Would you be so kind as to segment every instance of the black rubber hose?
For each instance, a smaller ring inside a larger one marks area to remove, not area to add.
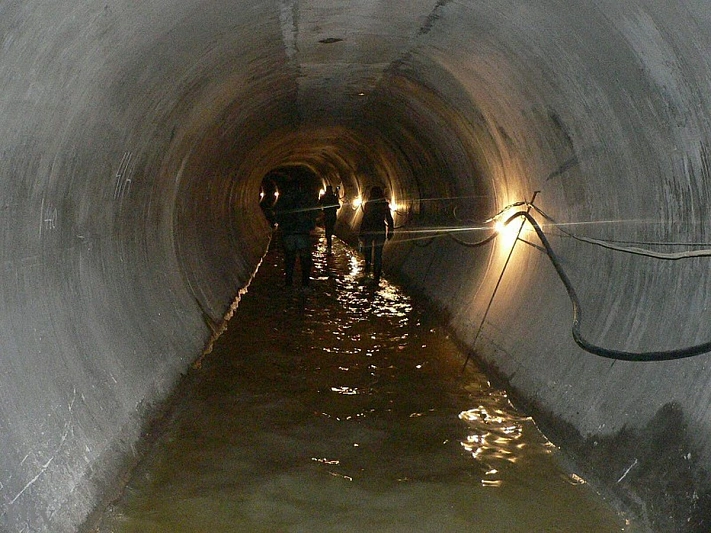
[[[450,233],[448,233],[445,235],[458,244],[465,247],[479,247],[487,244],[491,242],[498,237],[498,233],[494,232],[493,234],[479,241],[475,242],[468,242],[463,240],[456,237]]]
[[[545,234],[534,218],[527,211],[519,211],[509,217],[506,221],[506,225],[519,217],[523,217],[532,225],[545,249],[546,253],[551,261],[565,287],[573,306],[573,315],[572,336],[578,346],[588,352],[606,358],[618,360],[643,362],[664,361],[687,358],[711,352],[711,341],[700,344],[679,349],[663,351],[633,352],[607,349],[588,342],[580,332],[580,325],[582,312],[579,300],[575,291],[557,256],[553,250]]]
[[[428,247],[436,239],[440,237],[446,237],[452,240],[456,243],[464,247],[468,247],[473,248],[483,246],[491,242],[498,237],[498,233],[494,232],[487,237],[479,241],[473,242],[469,242],[456,237],[450,232],[444,232],[433,236],[422,239],[411,239],[414,245],[423,248]],[[421,244],[420,240],[424,240],[425,242]]]

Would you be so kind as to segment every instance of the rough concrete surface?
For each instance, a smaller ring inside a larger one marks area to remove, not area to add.
[[[594,345],[620,351],[657,353],[711,341],[709,299],[708,216],[711,20],[706,2],[691,0],[484,2],[375,0],[330,2],[190,0],[129,2],[7,0],[0,6],[0,207],[1,225],[0,352],[0,531],[75,531],[116,481],[149,414],[166,396],[199,353],[263,255],[270,229],[257,204],[262,176],[278,165],[303,163],[341,189],[350,203],[370,184],[385,185],[396,209],[398,237],[387,246],[387,265],[447,310],[457,334],[528,403],[543,415],[560,444],[583,457],[596,448],[589,472],[628,500],[657,531],[709,531],[708,475],[711,459],[709,355],[659,362],[620,361],[590,354],[573,341],[571,301],[535,233],[525,226],[508,262],[512,241],[502,237],[482,247],[470,246],[491,232],[480,223],[508,205],[537,197],[531,213],[541,224],[581,303],[580,333]],[[347,236],[359,222],[358,209],[343,209],[338,229]]]

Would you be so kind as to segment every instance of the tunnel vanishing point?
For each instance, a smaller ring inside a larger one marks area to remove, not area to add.
[[[262,178],[277,166],[304,165],[345,195],[337,230],[346,241],[358,224],[357,196],[374,183],[387,188],[399,230],[386,248],[386,271],[437,305],[462,343],[534,416],[552,440],[574,458],[581,474],[658,532],[711,532],[711,356],[707,350],[711,337],[711,222],[707,208],[711,191],[711,13],[703,0],[474,1],[464,0],[261,1],[187,0],[174,1],[6,0],[0,7],[1,269],[0,302],[0,531],[79,532],[114,488],[140,447],[145,426],[198,357],[252,277],[272,234],[258,202]],[[492,217],[507,218],[515,231],[495,234]]]

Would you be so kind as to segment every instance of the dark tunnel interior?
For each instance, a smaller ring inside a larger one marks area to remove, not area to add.
[[[11,531],[74,531],[117,480],[145,425],[238,306],[270,242],[272,227],[263,207],[278,188],[283,169],[308,168],[313,187],[339,186],[345,208],[339,212],[338,235],[350,243],[358,224],[357,201],[372,184],[387,189],[399,232],[386,247],[385,270],[440,308],[454,334],[603,485],[615,491],[658,529],[690,530],[707,518],[711,389],[708,385],[706,350],[682,359],[628,361],[589,354],[571,334],[571,323],[590,344],[617,352],[660,353],[708,343],[709,303],[709,145],[711,120],[708,6],[702,1],[666,2],[537,2],[376,1],[319,3],[284,0],[238,3],[210,0],[124,2],[7,1],[0,8],[2,239],[2,358],[0,420],[0,529]],[[535,218],[565,271],[583,313],[574,320],[569,295],[532,224],[519,217],[508,232],[479,247],[511,205]],[[662,440],[669,459],[653,460]],[[622,483],[616,482],[630,464],[636,465]]]

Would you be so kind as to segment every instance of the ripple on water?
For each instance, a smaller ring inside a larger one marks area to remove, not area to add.
[[[428,311],[413,302],[399,287],[386,281],[375,287],[362,278],[359,256],[337,240],[333,256],[316,253],[317,274],[311,295],[282,290],[280,261],[268,258],[238,308],[234,321],[206,359],[192,390],[188,390],[172,418],[175,422],[131,480],[122,499],[104,517],[100,533],[291,532],[547,532],[604,533],[622,530],[622,521],[590,492],[583,480],[563,471],[555,461],[555,450],[538,431],[532,420],[513,409],[503,391],[492,388],[485,377],[473,368],[462,374],[463,355]]]

